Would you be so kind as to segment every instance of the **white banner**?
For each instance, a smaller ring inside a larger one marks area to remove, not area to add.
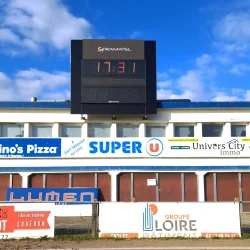
[[[139,158],[143,157],[146,158],[150,157],[175,158],[185,158],[192,157],[196,158],[203,157],[250,157],[250,138],[203,138],[199,139],[195,138],[63,138],[61,148],[61,157],[66,158],[119,158],[129,158],[134,157]]]
[[[30,238],[38,238],[43,236],[54,237],[54,212],[55,205],[52,203],[21,203],[15,204],[11,203],[7,204],[0,204],[0,239],[19,238],[29,237]]]
[[[130,238],[148,238],[171,237],[182,237],[193,238],[202,237],[207,238],[218,237],[237,238],[241,237],[239,203],[233,203],[229,202],[221,203],[199,203],[195,202],[191,203],[186,202],[184,203],[143,203],[110,203],[106,202],[100,204],[99,213],[99,228],[100,230],[99,237],[103,238],[107,237]]]

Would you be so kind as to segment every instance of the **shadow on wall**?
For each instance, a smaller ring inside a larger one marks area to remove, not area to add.
[[[101,189],[98,189],[98,201],[105,201],[105,198],[103,193]]]

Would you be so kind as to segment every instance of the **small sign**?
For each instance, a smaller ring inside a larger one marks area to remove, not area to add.
[[[156,179],[147,179],[147,186],[156,186]]]

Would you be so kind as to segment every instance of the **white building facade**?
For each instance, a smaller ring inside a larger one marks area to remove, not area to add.
[[[98,200],[103,201],[185,201],[231,201],[237,199],[250,202],[250,102],[170,102],[158,101],[158,109],[157,114],[144,117],[136,115],[132,116],[118,116],[114,117],[106,115],[96,116],[70,115],[70,102],[0,102],[0,154],[1,158],[0,179],[0,199],[5,200],[7,187],[55,188],[72,187],[97,187],[99,191]]]

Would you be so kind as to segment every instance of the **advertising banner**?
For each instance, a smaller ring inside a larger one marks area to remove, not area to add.
[[[85,203],[91,203],[98,200],[98,188],[8,188],[6,192],[6,201],[15,202],[55,202],[56,205],[61,205]]]
[[[53,209],[56,205],[52,204],[15,204],[0,204],[0,239],[19,238],[28,237],[33,238],[37,238],[43,236],[54,237],[54,216]]]
[[[0,139],[0,157],[3,158],[9,158],[7,157],[16,158],[29,158],[60,157],[61,155],[61,139],[59,138],[9,138],[7,139],[3,138],[5,139]]]
[[[203,157],[250,157],[250,138],[200,138],[202,139],[194,138],[102,138],[72,139],[66,138],[62,140],[62,157],[70,158],[72,157],[95,158],[118,158],[116,157],[125,158],[133,158],[143,157],[147,158],[151,157],[174,158],[187,158],[192,157],[196,158]]]
[[[149,238],[172,237],[177,237],[196,238],[200,237],[209,238],[216,237],[237,238],[241,237],[240,216],[239,203],[233,203],[229,202],[221,203],[199,203],[195,202],[191,203],[187,202],[183,203],[167,203],[163,202],[159,203],[120,203],[112,203],[106,202],[104,203],[100,203],[99,210],[99,237],[103,238],[107,237],[126,238]]]
[[[0,158],[149,158],[153,157],[170,158],[207,158],[211,157],[222,158],[250,157],[250,138],[226,138],[221,137],[217,138],[134,138],[36,138],[0,139]]]

